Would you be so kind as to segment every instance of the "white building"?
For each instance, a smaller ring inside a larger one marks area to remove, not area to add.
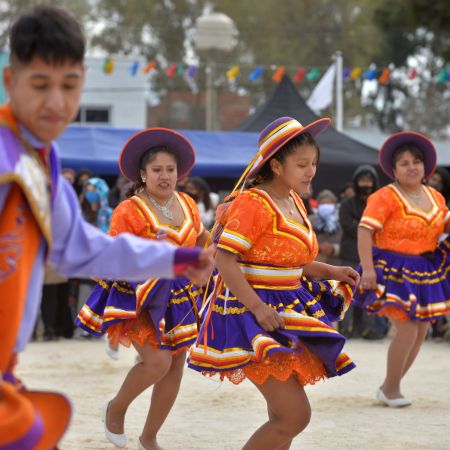
[[[148,75],[143,74],[142,69],[145,64],[143,60],[139,60],[139,68],[134,76],[130,69],[137,58],[114,57],[114,70],[109,74],[104,72],[103,67],[105,58],[86,57],[85,64],[87,69],[85,84],[81,99],[79,113],[74,122],[79,125],[103,125],[120,128],[135,128],[142,129],[146,127],[147,121],[147,97]]]

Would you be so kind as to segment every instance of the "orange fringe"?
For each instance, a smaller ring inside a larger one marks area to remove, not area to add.
[[[232,371],[222,372],[203,372],[204,375],[213,376],[218,374],[223,382],[225,377],[234,384],[236,385],[248,378],[253,382],[257,384],[262,384],[266,382],[268,377],[272,376],[280,381],[285,381],[293,375],[301,385],[313,384],[327,377],[325,368],[320,358],[302,345],[302,351],[294,353],[277,352],[265,358],[260,362],[252,362],[243,368]]]
[[[134,343],[141,347],[147,342],[151,347],[160,349],[157,333],[150,316],[148,313],[140,313],[135,319],[125,320],[111,326],[107,329],[108,339],[111,346],[115,346],[121,344],[128,348]],[[172,356],[188,349],[185,346],[171,351]]]
[[[378,312],[376,314],[381,317],[385,317],[403,322],[405,322],[411,320],[409,315],[403,310],[400,308],[396,306],[390,305],[388,305],[384,307]]]

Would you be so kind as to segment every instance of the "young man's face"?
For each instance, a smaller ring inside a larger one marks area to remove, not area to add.
[[[14,63],[12,67],[5,68],[4,77],[6,87],[15,117],[36,137],[47,145],[61,135],[68,124],[73,120],[77,113],[84,79],[84,67],[79,63],[74,63],[68,60],[58,65],[50,65],[40,58],[36,56],[29,64]]]

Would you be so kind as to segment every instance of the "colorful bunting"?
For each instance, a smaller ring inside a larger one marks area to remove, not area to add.
[[[264,71],[264,67],[262,66],[258,66],[248,75],[248,79],[251,81],[257,81],[262,75]]]
[[[294,83],[299,84],[301,83],[304,78],[306,73],[306,69],[304,67],[300,67],[297,71],[294,76]]]
[[[184,72],[184,65],[183,63],[179,63],[177,64],[176,75],[179,76],[183,76]]]
[[[272,80],[277,83],[281,82],[282,79],[285,74],[285,66],[282,65],[277,68],[272,77]]]
[[[147,63],[147,64],[142,70],[144,74],[148,74],[155,69],[157,64],[155,60],[152,60]]]
[[[227,79],[230,81],[235,80],[240,70],[240,66],[238,65],[234,65],[233,67],[226,72]]]
[[[110,57],[108,57],[104,60],[102,69],[105,74],[109,74],[113,73],[114,69],[114,59]]]
[[[309,81],[315,81],[319,78],[320,74],[320,72],[318,68],[316,67],[314,67],[307,73],[306,78]]]

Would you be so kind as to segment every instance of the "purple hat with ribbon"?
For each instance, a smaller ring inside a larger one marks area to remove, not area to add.
[[[394,152],[397,148],[410,145],[419,149],[423,155],[425,174],[424,173],[425,179],[429,179],[434,172],[437,164],[437,155],[433,144],[427,137],[417,132],[398,132],[387,139],[381,148],[378,155],[379,163],[382,169],[387,176],[392,179],[395,179],[392,157]]]
[[[259,136],[258,147],[258,156],[247,176],[249,178],[254,177],[264,164],[269,159],[284,145],[293,138],[299,135],[307,132],[311,134],[314,138],[327,129],[331,122],[330,118],[323,118],[304,126],[294,118],[288,117],[282,117],[273,121],[263,129]]]
[[[154,147],[166,147],[172,149],[177,155],[177,177],[180,179],[186,176],[192,168],[195,162],[196,156],[192,145],[184,136],[174,130],[163,128],[149,128],[139,132],[130,138],[124,146],[119,157],[119,166],[123,175],[131,181],[136,182],[140,177],[139,164],[144,153]]]

